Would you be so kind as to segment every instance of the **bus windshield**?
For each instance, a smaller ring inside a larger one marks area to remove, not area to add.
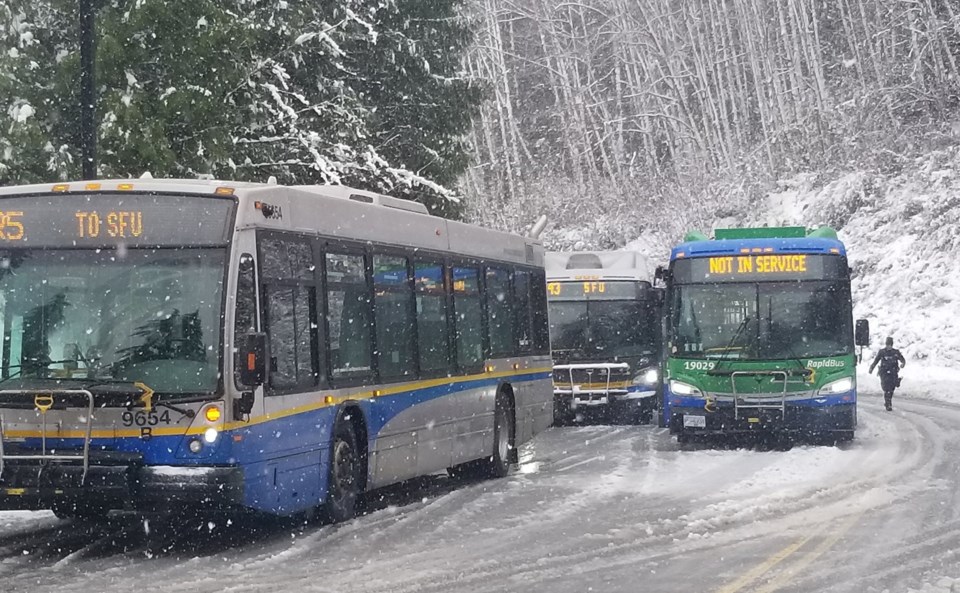
[[[638,301],[590,301],[553,301],[549,303],[550,334],[552,350],[563,358],[570,358],[578,355],[593,356],[604,356],[610,358],[633,357],[653,354],[656,347],[656,327],[657,319],[649,303]]]
[[[191,394],[214,392],[218,387],[223,279],[226,253],[224,248],[180,249],[12,250],[0,252],[0,324],[3,334],[1,377],[8,378],[50,378],[142,382],[160,393]]]
[[[837,356],[853,352],[850,291],[844,282],[817,281],[804,282],[678,285],[673,293],[672,312],[672,351],[674,356],[685,358],[706,358],[776,360]]]

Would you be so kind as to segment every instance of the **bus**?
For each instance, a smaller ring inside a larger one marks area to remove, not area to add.
[[[605,415],[610,421],[651,422],[658,402],[660,335],[660,292],[652,287],[653,269],[647,257],[637,251],[616,252],[550,252],[546,254],[547,287],[551,342],[554,364],[554,422],[558,425],[567,424],[589,412]]]
[[[365,491],[439,471],[497,477],[505,475],[520,445],[552,423],[551,370],[542,247],[534,240],[431,216],[421,204],[340,186],[299,186],[188,180],[118,180],[0,188],[0,509],[51,509],[61,516],[101,515],[111,510],[156,511],[191,508],[245,509],[279,515],[319,514],[335,522],[353,517]]]
[[[760,431],[826,437],[839,441],[853,440],[857,423],[857,394],[850,275],[845,247],[833,229],[823,227],[809,231],[802,227],[717,229],[713,241],[699,233],[688,234],[685,242],[673,248],[668,270],[657,273],[666,279],[665,385],[663,395],[663,420],[681,443],[699,435],[735,435]],[[858,322],[857,345],[866,345],[869,330]]]

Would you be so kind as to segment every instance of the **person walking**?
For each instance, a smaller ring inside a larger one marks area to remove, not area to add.
[[[900,386],[899,372],[905,365],[905,359],[898,349],[893,348],[893,337],[887,337],[886,342],[886,347],[879,350],[874,360],[869,369],[870,374],[879,363],[879,375],[884,396],[885,402],[885,407],[887,411],[892,411],[892,398],[895,389]]]

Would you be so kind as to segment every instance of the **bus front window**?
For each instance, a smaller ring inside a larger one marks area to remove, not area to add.
[[[225,256],[225,249],[212,249],[42,250],[12,250],[0,254],[0,322],[3,338],[1,376],[5,378],[73,378],[143,382],[158,392],[186,394],[215,392],[219,380],[222,294]]]
[[[672,306],[672,351],[677,357],[774,360],[836,356],[852,352],[852,329],[850,325],[850,293],[840,282],[819,281],[798,283],[724,284],[682,285],[675,290]]]
[[[656,346],[656,328],[657,318],[648,303],[635,301],[559,301],[550,303],[550,328],[552,349],[559,353],[574,353],[594,357],[603,355],[615,358],[632,357],[654,354]]]

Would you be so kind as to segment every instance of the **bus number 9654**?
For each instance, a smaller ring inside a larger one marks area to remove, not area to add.
[[[164,411],[161,413],[154,411],[147,412],[141,411],[131,412],[133,411],[127,411],[122,414],[121,418],[123,425],[128,427],[133,426],[141,427],[150,426],[156,426],[160,424],[171,424],[170,411]]]

